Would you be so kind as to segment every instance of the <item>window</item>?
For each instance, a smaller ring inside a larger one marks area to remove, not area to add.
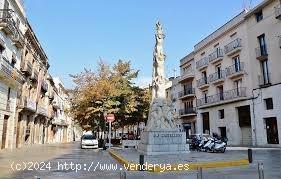
[[[257,22],[261,21],[263,19],[263,15],[262,11],[258,11],[260,12],[255,13],[256,19]]]
[[[265,103],[266,110],[270,110],[273,109],[273,102],[272,98],[266,98],[268,99],[264,99]]]
[[[237,72],[241,71],[240,57],[241,56],[236,56],[232,58],[234,64],[235,70],[235,72]]]
[[[226,127],[219,127],[220,133],[220,135],[222,138],[226,138],[227,136]]]
[[[8,89],[7,100],[10,100],[11,94],[11,88],[9,87]]]
[[[265,34],[263,34],[257,37],[260,49],[260,55],[265,56],[267,55],[267,50],[266,45]]]
[[[219,115],[219,119],[224,119],[224,109],[222,109],[218,111]]]

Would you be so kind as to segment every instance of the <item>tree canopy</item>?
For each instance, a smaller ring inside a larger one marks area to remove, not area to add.
[[[141,121],[146,121],[148,112],[150,97],[150,93],[149,89],[143,89],[134,85],[133,81],[138,75],[138,71],[132,69],[130,61],[119,60],[118,62],[111,67],[111,66],[101,61],[98,62],[98,66],[96,71],[85,69],[77,75],[70,75],[75,83],[75,88],[71,92],[71,108],[69,111],[81,126],[90,125],[92,130],[104,130],[105,124],[104,117],[104,113],[113,113],[116,117],[114,124],[115,127],[121,127],[125,125],[135,124]]]

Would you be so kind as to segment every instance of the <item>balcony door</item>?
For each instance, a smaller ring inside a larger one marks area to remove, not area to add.
[[[270,81],[269,77],[268,64],[268,60],[265,60],[261,62],[262,72],[263,75],[262,76],[263,84],[269,84],[270,83],[269,79]]]
[[[259,45],[261,52],[261,56],[267,55],[267,49],[266,48],[265,35],[263,34],[259,36],[258,39]]]
[[[218,77],[218,79],[221,79],[222,77],[221,65],[217,65],[219,66],[216,66],[216,70]]]
[[[241,71],[240,61],[240,57],[238,56],[234,57],[233,60],[234,68],[235,72],[237,72]]]
[[[240,96],[242,84],[242,80],[240,79],[235,81],[234,82],[234,86],[236,93],[237,96]]]
[[[190,91],[192,91],[192,82],[189,82],[183,85],[184,89],[184,93],[185,95],[190,94]]]
[[[218,86],[217,89],[219,97],[219,100],[224,100],[224,91],[223,86]]]
[[[205,71],[202,72],[202,77],[204,80],[204,84],[207,84],[207,72]]]
[[[184,103],[184,108],[186,112],[187,110],[193,108],[193,101],[187,101]]]

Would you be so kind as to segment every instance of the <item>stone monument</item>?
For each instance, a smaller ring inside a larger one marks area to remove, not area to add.
[[[163,49],[163,41],[165,37],[162,27],[159,21],[156,24],[156,33],[155,35],[156,43],[153,54],[153,63],[152,86],[152,100],[150,106],[148,119],[146,127],[141,136],[141,140],[138,145],[138,151],[145,154],[149,155],[166,154],[172,154],[187,153],[189,150],[188,146],[186,143],[186,137],[185,132],[180,132],[180,130],[176,124],[174,117],[172,105],[171,101],[166,99],[165,84],[166,81],[165,76],[164,64],[165,60],[165,55]]]

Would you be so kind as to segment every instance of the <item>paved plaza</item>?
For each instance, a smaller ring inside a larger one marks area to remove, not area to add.
[[[104,178],[109,179],[113,178],[120,179],[120,172],[124,172],[125,170],[119,163],[109,155],[108,151],[91,149],[80,149],[79,143],[67,144],[37,145],[32,147],[28,147],[0,153],[0,168],[1,178],[12,178],[18,179],[33,178],[37,177],[43,179],[58,178]],[[270,179],[275,178],[280,178],[281,154],[281,149],[254,149],[253,155],[254,157],[254,164],[244,167],[237,167],[218,169],[203,170],[203,178],[210,178],[258,178],[257,169],[257,163],[260,162],[264,163],[265,177]],[[199,152],[193,152],[190,154],[182,155],[182,161],[195,161],[223,159],[225,158],[234,159],[239,156],[244,157],[248,156],[246,148],[231,148],[224,154],[211,154]],[[177,179],[192,178],[196,179],[197,175],[196,171],[184,172],[155,173],[147,172],[130,172],[126,171],[127,178],[135,178],[139,179],[146,178],[175,178]],[[119,149],[120,154],[124,152],[132,156],[133,149]],[[23,168],[22,162],[26,162],[30,170],[26,169],[22,172]],[[176,162],[180,157],[179,155],[178,158],[173,158],[169,157],[168,162]],[[13,162],[14,172],[10,166]],[[28,162],[32,162],[33,166],[29,166]],[[48,163],[50,163],[51,168],[48,168]],[[74,167],[69,166],[72,162]],[[37,161],[39,168],[35,164]],[[17,163],[22,165],[16,166]],[[188,159],[190,155],[192,159]],[[158,160],[162,161],[159,157]],[[15,170],[20,169],[20,171]]]

